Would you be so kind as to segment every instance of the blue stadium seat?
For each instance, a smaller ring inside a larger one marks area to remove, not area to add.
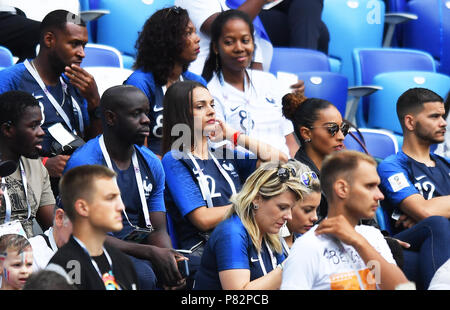
[[[0,47],[0,68],[5,68],[10,66],[14,64],[13,57],[13,56],[9,49],[5,47],[1,46]]]
[[[85,57],[82,62],[80,66],[85,67],[100,66],[107,67],[113,67],[124,68],[123,63],[122,56],[116,48],[109,46],[101,44],[96,44],[88,43],[85,47],[84,51],[85,53]]]
[[[411,0],[406,3],[406,8],[408,12],[416,14],[418,19],[405,25],[403,30],[403,47],[422,50],[431,54],[436,60],[440,64],[437,69],[440,72],[450,75],[450,62],[449,58],[450,48],[450,2],[439,0]]]
[[[398,71],[421,71],[436,72],[436,65],[431,55],[425,52],[416,50],[397,48],[356,48],[353,52],[353,59],[355,70],[355,85],[373,85],[373,78],[380,73]],[[368,111],[368,98],[364,98],[358,107],[356,115],[356,120],[358,127],[367,127]]]
[[[115,47],[125,56],[124,61],[125,67],[129,68],[132,63],[136,53],[135,46],[138,35],[147,19],[157,10],[174,5],[174,0],[159,0],[155,1],[143,0],[130,0],[126,1],[108,0],[98,0],[95,9],[102,9],[109,10],[110,14],[104,16],[96,21],[97,25],[96,36],[96,43],[108,45]]]
[[[376,158],[380,159],[384,159],[389,156],[398,152],[399,148],[396,137],[393,134],[386,130],[365,128],[360,128],[359,130],[363,137],[365,142],[365,145],[369,154]],[[345,137],[344,144],[347,149],[363,152],[365,151],[358,141],[350,134]],[[351,133],[361,140],[361,138],[355,129],[351,129]]]
[[[305,96],[328,100],[336,106],[344,117],[346,110],[348,87],[348,79],[344,75],[332,72],[317,71],[315,72],[301,72],[297,74],[300,80],[303,80],[305,84]]]
[[[319,51],[299,48],[281,47],[274,47],[271,65],[269,71],[276,76],[277,72],[280,71],[294,73],[313,71],[330,71],[330,64],[327,55]]]
[[[322,19],[327,26],[330,33],[329,56],[341,60],[341,73],[348,77],[349,85],[355,85],[354,80],[352,57],[352,52],[354,48],[382,47],[383,36],[385,5],[383,1],[365,0],[356,0],[352,1],[344,0],[324,0],[324,6]]]
[[[402,135],[402,129],[396,113],[396,104],[400,95],[410,88],[420,87],[429,89],[435,92],[444,99],[450,89],[450,77],[436,72],[412,71],[400,71],[396,72],[380,73],[373,78],[373,83],[383,89],[375,93],[370,98],[368,120],[367,127],[374,128],[382,128],[390,130],[398,134]]]

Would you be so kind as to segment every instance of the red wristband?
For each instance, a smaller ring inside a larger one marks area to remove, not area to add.
[[[241,134],[241,132],[240,131],[236,131],[233,135],[233,143],[235,147],[238,145],[238,139]]]
[[[41,160],[43,165],[45,166],[46,162],[48,159],[48,157],[42,157]]]

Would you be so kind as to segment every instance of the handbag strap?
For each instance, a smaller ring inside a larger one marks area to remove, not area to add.
[[[370,155],[370,154],[366,146],[366,143],[364,137],[360,131],[359,130],[357,126],[347,120],[345,120],[350,126],[351,127],[355,129],[358,134],[360,138],[354,133],[350,131],[349,130],[348,134],[353,137],[362,148],[366,154]]]

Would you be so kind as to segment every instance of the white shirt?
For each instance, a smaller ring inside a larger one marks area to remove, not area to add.
[[[213,15],[229,9],[229,8],[226,4],[226,0],[175,0],[175,5],[186,9],[192,22],[196,28],[200,39],[199,46],[200,44],[200,52],[198,55],[196,60],[190,64],[189,71],[193,72],[199,75],[202,74],[204,64],[209,54],[210,41],[210,37],[201,31],[201,27],[208,18]],[[256,47],[255,52],[255,62],[263,63],[263,67],[265,71],[269,70],[273,52],[273,47],[269,42],[258,37],[255,37],[255,43]]]
[[[32,247],[33,253],[33,264],[32,268],[34,272],[38,271],[42,269],[45,269],[48,263],[54,254],[58,250],[53,234],[53,228],[51,227],[43,233],[48,236],[50,242],[51,248],[49,248],[44,238],[38,235],[29,239],[29,241]]]
[[[370,277],[368,268],[356,250],[351,246],[347,245],[333,237],[329,235],[315,235],[317,225],[308,232],[295,240],[285,264],[282,277],[281,289],[286,290],[327,290],[350,289],[360,289],[361,285],[366,288],[376,289],[377,273],[375,269],[375,279]],[[390,263],[396,264],[388,245],[380,231],[374,227],[363,225],[359,225],[354,228],[360,234]]]
[[[431,281],[428,290],[450,290],[450,259],[448,259],[436,272]]]
[[[278,81],[272,74],[257,70],[246,70],[250,79],[250,83],[245,83],[243,92],[224,81],[222,85],[215,73],[207,86],[215,102],[216,118],[223,120],[232,127],[262,142],[265,142],[289,155],[289,150],[286,144],[286,140],[285,136],[293,132],[293,127],[292,122],[286,119],[282,114],[282,105],[281,100],[283,95]]]

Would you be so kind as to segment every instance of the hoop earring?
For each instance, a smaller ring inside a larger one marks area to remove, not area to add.
[[[308,139],[303,140],[307,143],[311,142],[311,141],[310,137],[309,139]]]

